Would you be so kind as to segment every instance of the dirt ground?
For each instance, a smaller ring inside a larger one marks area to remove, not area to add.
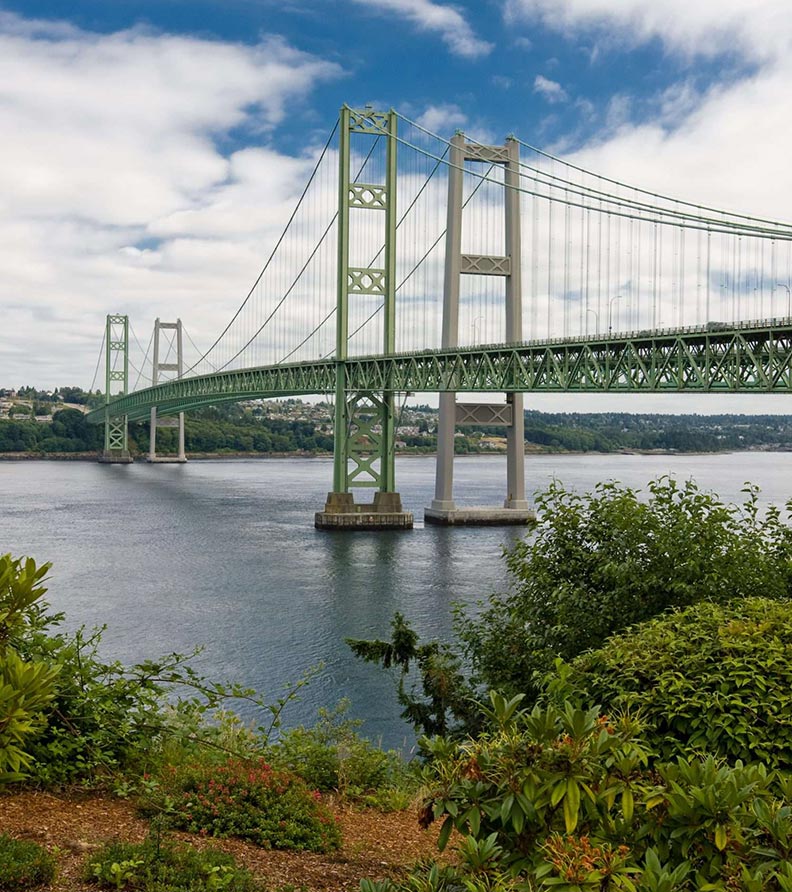
[[[357,810],[347,806],[334,809],[343,837],[342,849],[329,855],[268,851],[251,844],[235,840],[207,840],[183,833],[173,833],[174,838],[188,841],[197,847],[214,846],[233,854],[239,863],[246,866],[274,892],[284,887],[300,892],[338,892],[358,889],[360,879],[396,875],[418,859],[435,857],[437,825],[423,831],[418,825],[416,810],[385,814],[372,810]],[[133,803],[103,795],[54,795],[50,793],[26,791],[0,795],[0,831],[17,838],[32,840],[56,852],[59,865],[58,876],[47,892],[96,892],[96,887],[82,881],[83,865],[88,854],[98,845],[111,840],[142,841],[148,833],[148,822],[137,816]]]

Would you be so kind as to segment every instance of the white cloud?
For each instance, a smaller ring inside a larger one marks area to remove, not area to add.
[[[755,60],[777,57],[780,53],[788,50],[792,41],[792,17],[788,0],[698,0],[694,3],[683,0],[540,0],[505,0],[506,17],[511,20],[540,20],[549,27],[569,33],[585,30],[603,31],[632,43],[644,42],[654,38],[662,40],[668,48],[691,55],[713,56],[725,52],[738,51]]]
[[[657,191],[720,207],[782,219],[790,219],[789,198],[792,194],[792,175],[788,163],[788,148],[792,139],[792,125],[788,113],[788,97],[792,88],[792,66],[770,66],[751,77],[726,87],[714,86],[691,107],[691,96],[682,92],[679,99],[686,113],[681,117],[673,103],[663,103],[661,116],[656,120],[636,124],[629,121],[627,97],[617,97],[609,111],[613,129],[578,153],[577,159],[593,170]]]
[[[535,79],[533,88],[534,92],[540,94],[551,104],[562,103],[568,101],[568,95],[560,83],[547,78],[542,75],[537,75]]]
[[[576,44],[593,34],[602,49],[622,51],[657,38],[669,53],[683,54],[687,62],[679,79],[652,98],[639,94],[628,81],[598,109],[589,100],[574,100],[587,119],[587,131],[599,124],[598,132],[572,152],[562,139],[555,153],[594,172],[667,195],[774,219],[791,219],[792,174],[787,161],[792,135],[787,99],[792,91],[792,11],[787,0],[702,0],[695,4],[674,0],[508,0],[507,18],[540,23],[562,32]],[[740,249],[717,237],[712,239],[713,281],[710,289],[701,273],[706,240],[688,231],[685,275],[675,272],[669,264],[682,262],[679,246],[668,248],[675,236],[668,231],[662,267],[664,284],[657,299],[657,321],[659,325],[692,324],[708,319],[753,318],[787,313],[788,297],[785,288],[775,283],[788,281],[792,252],[783,244],[745,242]],[[620,229],[622,253],[611,244],[611,259],[620,256],[621,272],[611,266],[603,288],[597,283],[594,310],[587,301],[571,322],[573,330],[607,330],[612,313],[614,328],[651,326],[653,263],[646,239],[625,251],[624,227]],[[540,286],[548,265],[540,266],[537,318],[541,335],[543,314],[554,304],[556,319],[561,311],[559,285],[568,269],[572,292],[587,293],[602,264],[588,256],[598,225],[593,214],[591,234],[573,240],[566,262],[556,260],[554,296],[550,302]],[[664,406],[666,411],[786,411],[777,397],[655,397],[622,398],[623,411],[637,411]],[[719,54],[742,57],[737,64],[704,69],[709,86],[702,89],[695,64],[697,56],[709,59]],[[738,307],[730,291],[735,256],[742,257],[742,276],[758,286],[747,289]],[[603,409],[616,407],[617,397],[602,396],[595,399]],[[557,218],[553,223],[556,243],[568,238]],[[571,410],[577,397],[565,395],[560,397]],[[546,399],[536,394],[537,407]]]
[[[423,31],[439,33],[451,52],[466,58],[479,58],[490,53],[493,48],[492,44],[478,38],[467,20],[460,11],[453,6],[432,2],[432,0],[353,0],[357,3],[371,9],[376,9],[401,15]]]
[[[683,79],[673,83],[649,102],[652,113],[646,116],[647,100],[632,93],[629,83],[609,98],[602,112],[600,133],[578,152],[577,160],[593,170],[647,188],[718,206],[788,220],[788,199],[792,192],[792,174],[785,160],[792,137],[792,122],[788,114],[788,97],[792,89],[792,13],[787,0],[702,0],[694,5],[682,0],[564,0],[507,0],[507,15],[541,18],[548,26],[563,29],[573,40],[592,27],[612,31],[616,28],[631,44],[658,37],[675,50],[708,55],[725,50],[741,51],[753,60],[753,71],[738,78],[729,67],[705,91],[695,87],[688,67]],[[593,108],[586,108],[587,117],[593,118]]]
[[[182,316],[194,336],[206,343],[226,322],[260,268],[265,246],[274,242],[314,162],[310,157],[287,157],[265,146],[223,154],[215,142],[240,126],[258,133],[262,142],[283,117],[287,103],[298,103],[318,81],[338,76],[340,69],[269,36],[253,47],[170,35],[136,29],[103,35],[83,31],[62,23],[32,22],[7,14],[0,16],[0,264],[0,326],[0,383],[17,385],[34,378],[39,386],[91,381],[105,312],[129,312],[142,340],[154,316]]]
[[[467,122],[468,118],[457,105],[453,104],[430,105],[417,119],[417,123],[428,130],[441,135],[446,135],[451,129],[463,127]]]

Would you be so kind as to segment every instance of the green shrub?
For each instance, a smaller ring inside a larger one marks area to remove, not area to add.
[[[70,783],[103,784],[112,776],[140,777],[144,773],[157,771],[167,758],[190,759],[200,750],[216,750],[227,746],[243,755],[264,749],[271,734],[279,727],[282,712],[317,670],[310,670],[273,703],[266,702],[254,689],[214,682],[199,675],[191,666],[192,658],[201,652],[199,647],[189,655],[174,654],[128,666],[116,661],[108,663],[99,656],[102,629],[86,636],[82,629],[70,636],[40,633],[31,647],[48,650],[60,661],[60,681],[49,725],[30,747],[35,761],[33,778],[46,786]],[[262,723],[251,729],[228,712],[228,703],[243,702],[264,717]]]
[[[103,888],[141,892],[255,892],[259,887],[249,870],[237,866],[233,856],[213,849],[198,850],[186,845],[178,846],[151,838],[140,844],[124,843],[109,843],[88,858],[84,873],[85,880],[96,884]]]
[[[0,782],[25,775],[45,784],[64,783],[131,763],[132,756],[151,749],[162,729],[160,720],[164,689],[149,663],[142,672],[126,672],[118,663],[102,663],[96,652],[102,633],[65,635],[56,631],[64,615],[48,613],[49,607],[41,598],[48,590],[41,584],[51,565],[37,566],[31,558],[14,560],[8,555],[0,557],[0,710],[12,719],[0,731]],[[174,669],[178,662],[172,660],[164,669]]]
[[[320,709],[318,722],[310,728],[300,726],[284,733],[276,745],[269,748],[267,756],[275,767],[286,769],[301,777],[309,786],[322,792],[335,791],[350,799],[361,799],[390,791],[410,792],[415,790],[414,779],[398,752],[382,750],[357,733],[362,721],[348,719],[349,700],[342,700],[334,710]],[[387,797],[381,794],[377,801],[385,802]]]
[[[0,726],[0,783],[27,775],[35,782],[47,786],[80,782],[88,786],[106,783],[112,776],[127,775],[121,785],[128,788],[129,775],[138,776],[162,764],[167,745],[171,753],[194,753],[199,746],[222,747],[232,737],[247,748],[264,748],[272,732],[279,727],[283,710],[312,675],[310,671],[273,703],[265,702],[255,691],[236,685],[225,685],[205,679],[192,668],[191,660],[201,649],[188,655],[174,654],[128,666],[103,660],[99,653],[103,628],[89,633],[83,628],[68,634],[58,630],[65,616],[51,613],[40,597],[47,591],[40,583],[50,564],[38,568],[31,559],[13,561],[8,555],[0,558],[0,713],[11,718]],[[241,700],[258,710],[264,721],[254,729],[235,724],[220,712],[230,703]],[[212,721],[220,713],[220,722]]]
[[[508,593],[492,595],[474,611],[457,610],[455,643],[423,642],[399,613],[393,618],[391,640],[347,641],[358,657],[399,673],[398,697],[405,718],[425,735],[473,734],[481,730],[479,704],[482,690],[495,689],[511,695],[522,692],[532,702],[541,694],[543,678],[558,657],[568,661],[590,648],[600,647],[609,636],[672,608],[681,608],[706,600],[721,603],[758,594],[775,600],[792,596],[792,528],[783,522],[777,507],[759,511],[758,490],[747,484],[742,504],[725,504],[690,481],[680,485],[666,476],[648,484],[646,494],[612,482],[599,484],[593,493],[579,495],[555,483],[536,498],[540,521],[535,531],[505,554],[512,585]]]
[[[613,720],[572,704],[536,706],[529,712],[519,708],[519,697],[508,701],[493,692],[490,714],[492,733],[460,743],[438,738],[428,744],[434,760],[425,769],[428,797],[421,819],[425,825],[443,818],[438,845],[445,847],[454,828],[463,834],[461,866],[430,874],[423,869],[403,887],[413,890],[467,889],[471,892],[496,889],[621,890],[628,892],[693,892],[722,890],[752,892],[789,892],[792,888],[792,782],[759,764],[727,766],[712,757],[681,759],[648,768],[648,753],[634,721],[623,718]]]
[[[481,616],[462,618],[459,631],[479,681],[494,689],[537,696],[542,676],[559,656],[567,660],[592,647],[599,647],[612,634],[657,615],[670,607],[683,607],[707,599],[718,603],[759,594],[768,598],[786,598],[792,593],[792,532],[774,507],[760,514],[756,487],[747,487],[742,505],[723,504],[715,495],[702,492],[692,480],[680,485],[668,477],[649,483],[647,495],[613,482],[598,484],[594,492],[581,496],[555,484],[536,499],[540,522],[535,536],[517,544],[505,557],[514,584],[511,593],[493,596]]]
[[[638,725],[624,718],[615,727],[595,709],[585,710],[566,704],[563,709],[552,704],[534,707],[531,712],[519,709],[520,695],[508,701],[496,693],[491,693],[490,719],[497,731],[458,743],[437,737],[426,744],[433,758],[425,770],[428,798],[421,818],[425,825],[440,817],[445,818],[439,837],[439,847],[444,848],[454,828],[481,840],[494,832],[498,843],[512,859],[531,855],[541,861],[540,846],[555,833],[572,833],[579,829],[603,825],[608,819],[618,829],[628,832],[632,826],[634,797],[632,783],[648,762],[648,754],[638,736]]]
[[[640,710],[649,743],[663,761],[698,750],[723,756],[732,762],[760,760],[772,768],[792,770],[792,601],[770,601],[759,598],[749,598],[722,605],[706,602],[653,619],[607,641],[600,649],[581,655],[563,673],[569,686],[579,689],[588,701],[600,703],[606,711]]]
[[[180,710],[167,707],[168,676],[182,671],[188,658],[175,654],[158,663],[150,662],[128,667],[118,662],[107,662],[98,655],[103,629],[87,634],[82,628],[70,635],[53,630],[63,617],[58,615],[47,619],[46,628],[32,631],[22,645],[26,652],[58,666],[58,683],[46,726],[30,745],[30,753],[34,761],[31,771],[31,779],[44,786],[58,786],[76,782],[100,784],[118,772],[139,773],[156,764],[159,749],[164,739],[179,728],[174,720]]]
[[[0,890],[6,891],[27,889],[51,882],[55,875],[56,866],[54,858],[42,847],[33,842],[17,840],[5,834],[0,834]]]
[[[340,846],[340,834],[332,814],[323,804],[319,793],[309,789],[305,783],[293,774],[275,769],[263,760],[242,760],[232,759],[218,765],[205,762],[166,769],[159,792],[161,806],[167,809],[174,826],[194,832],[220,837],[232,836],[248,840],[267,848],[318,851],[329,851]]]
[[[47,589],[40,585],[51,565],[46,564],[38,568],[32,559],[14,559],[8,554],[0,556],[0,784],[24,779],[32,763],[31,742],[46,724],[48,709],[53,698],[58,670],[42,660],[27,658],[18,651],[18,642],[25,633],[31,618],[38,615],[38,602]]]

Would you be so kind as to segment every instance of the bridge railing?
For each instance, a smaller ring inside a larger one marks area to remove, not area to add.
[[[765,329],[776,327],[792,327],[792,316],[785,316],[734,322],[709,322],[702,325],[655,329],[630,330],[525,340],[517,342],[498,342],[486,344],[462,345],[450,351],[439,348],[430,348],[414,351],[399,351],[396,356],[423,356],[447,352],[459,353],[495,351],[499,349],[531,347],[556,346],[575,343],[592,342],[603,343],[636,339],[666,338],[678,335],[701,334],[717,335],[739,330]],[[381,358],[383,354],[349,357],[354,361]],[[311,365],[310,361],[304,363],[291,363],[287,365]]]

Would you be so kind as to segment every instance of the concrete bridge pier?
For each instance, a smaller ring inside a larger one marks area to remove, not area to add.
[[[355,504],[352,492],[329,492],[327,498],[324,511],[315,513],[315,527],[322,530],[355,531],[406,530],[413,528],[413,514],[403,510],[400,494],[396,492],[376,492],[372,504]]]
[[[134,460],[127,450],[106,450],[99,453],[98,462],[104,464],[128,464],[133,463]]]
[[[508,394],[506,404],[456,403],[455,394],[442,394],[440,419],[438,429],[438,452],[435,497],[424,513],[425,523],[437,525],[525,525],[536,518],[525,499],[524,466],[524,422],[522,394]],[[458,425],[504,425],[507,429],[507,495],[502,506],[474,507],[458,507],[453,498],[454,431]]]
[[[180,413],[174,417],[158,418],[157,409],[153,407],[151,411],[150,429],[149,450],[146,460],[150,463],[186,463],[184,424],[184,412]],[[177,429],[177,454],[158,454],[156,450],[156,441],[157,429]]]

